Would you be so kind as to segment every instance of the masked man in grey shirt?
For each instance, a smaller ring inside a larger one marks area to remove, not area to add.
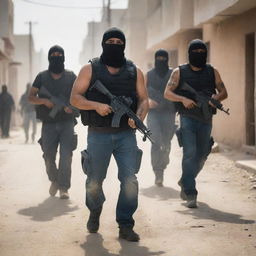
[[[49,190],[50,196],[55,196],[58,190],[60,191],[60,199],[69,199],[68,189],[70,188],[72,153],[72,152],[76,147],[76,137],[74,133],[75,117],[75,113],[69,104],[69,100],[72,87],[77,76],[71,71],[64,69],[64,51],[62,47],[56,45],[51,47],[48,54],[49,66],[48,70],[39,73],[33,83],[29,96],[30,102],[36,105],[37,118],[42,120],[42,127],[40,143],[43,151],[43,157],[45,161],[46,169],[51,185]],[[58,146],[60,151],[59,165],[57,167],[55,162]],[[57,110],[53,116],[54,109],[59,109]]]

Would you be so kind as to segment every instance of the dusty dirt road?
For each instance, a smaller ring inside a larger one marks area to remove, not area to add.
[[[135,230],[141,235],[141,241],[137,243],[130,243],[118,239],[118,230],[115,221],[115,208],[119,187],[117,179],[117,169],[115,164],[112,160],[104,186],[104,190],[107,198],[102,215],[100,229],[98,234],[88,234],[86,228],[86,223],[88,216],[88,211],[84,205],[84,197],[85,191],[84,184],[85,178],[80,166],[80,153],[86,142],[86,131],[82,126],[78,127],[79,141],[78,149],[74,152],[73,163],[72,186],[70,190],[70,200],[61,200],[57,197],[52,197],[48,195],[49,182],[45,173],[41,150],[38,144],[24,144],[22,130],[12,131],[12,139],[0,140],[0,256],[21,256],[25,255],[46,256],[147,256],[151,255],[178,256],[256,256],[256,190],[250,189],[253,181],[246,172],[235,167],[233,161],[229,160],[225,155],[217,153],[211,155],[204,169],[198,177],[199,201],[199,209],[187,209],[179,197],[179,189],[177,184],[180,174],[181,151],[174,139],[171,154],[171,161],[166,171],[164,187],[160,188],[153,186],[154,178],[150,163],[150,142],[143,143],[139,134],[138,141],[140,146],[144,151],[142,166],[138,179],[140,184],[139,207],[135,215],[136,225]]]

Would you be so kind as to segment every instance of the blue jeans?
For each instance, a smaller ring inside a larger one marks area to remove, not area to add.
[[[83,164],[83,169],[87,176],[86,185],[86,204],[90,211],[94,211],[102,207],[105,200],[104,191],[103,193],[102,185],[105,178],[112,154],[116,161],[118,168],[118,178],[121,184],[119,196],[116,209],[116,220],[119,226],[134,226],[134,222],[133,215],[137,208],[138,202],[138,182],[135,174],[138,172],[142,152],[138,149],[136,140],[135,131],[130,129],[125,131],[102,133],[104,132],[94,131],[88,129],[87,146],[87,150],[83,151],[86,155]]]
[[[41,136],[41,145],[43,152],[43,157],[45,161],[46,169],[48,176],[49,180],[53,182],[57,182],[60,189],[70,189],[71,170],[72,156],[72,152],[74,149],[74,123],[72,119],[71,121],[67,121],[50,123],[43,123],[42,127]],[[57,151],[58,145],[60,154],[58,168],[55,163]]]
[[[172,139],[176,129],[175,120],[175,113],[171,113],[168,111],[159,112],[155,111],[150,111],[148,114],[147,121],[148,127],[152,133],[152,137],[155,143],[151,145],[151,164],[154,171],[164,171],[169,163],[169,156],[171,148],[171,139]]]
[[[205,123],[194,119],[189,117],[181,116],[181,132],[183,148],[182,173],[181,182],[184,188],[185,195],[197,195],[196,184],[195,180],[198,174],[203,167],[208,155],[209,155],[212,146],[211,141],[211,137],[212,123]]]

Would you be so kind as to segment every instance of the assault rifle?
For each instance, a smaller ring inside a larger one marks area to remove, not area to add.
[[[130,106],[132,102],[131,98],[130,98],[123,96],[116,96],[110,93],[110,91],[98,80],[96,80],[94,84],[91,86],[90,90],[95,89],[105,95],[111,100],[110,105],[114,113],[112,120],[111,126],[114,127],[119,127],[121,117],[125,114],[130,118],[134,120],[135,122],[136,128],[144,135],[143,137],[143,141],[145,141],[147,137],[151,142],[152,143],[154,143],[153,139],[150,137],[151,133],[150,131],[137,116],[130,108]]]
[[[49,115],[51,118],[55,118],[56,114],[66,107],[69,107],[73,112],[76,118],[77,117],[79,116],[79,110],[69,104],[67,100],[63,95],[59,95],[58,97],[54,96],[43,86],[42,86],[39,91],[39,95],[48,98],[54,105],[54,106],[51,110],[49,114]]]
[[[209,109],[209,102],[210,102],[218,109],[224,112],[228,115],[230,115],[229,110],[230,109],[224,109],[224,108],[220,101],[217,100],[211,97],[207,94],[203,92],[198,92],[187,83],[185,82],[181,84],[181,85],[178,89],[177,93],[193,100],[197,103],[197,107],[202,108],[203,113],[206,118],[209,118],[212,113]]]

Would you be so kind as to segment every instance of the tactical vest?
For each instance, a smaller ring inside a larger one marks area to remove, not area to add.
[[[194,89],[199,93],[203,93],[208,96],[211,97],[211,95],[216,93],[215,89],[216,87],[215,82],[215,78],[214,69],[211,65],[207,64],[206,65],[202,70],[198,71],[193,71],[190,66],[189,64],[179,65],[180,75],[180,79],[179,84],[175,92],[179,95],[179,86],[185,82],[187,83]],[[176,102],[177,109],[180,114],[185,116],[189,116],[200,121],[209,122],[211,122],[212,118],[208,120],[206,120],[204,116],[201,108],[195,107],[191,109],[189,109],[185,108],[183,104],[179,102],[177,104]],[[208,107],[212,109],[210,106]]]
[[[152,68],[147,74],[147,86],[149,98],[150,98],[158,102],[158,106],[154,109],[150,109],[150,112],[161,111],[175,112],[175,108],[174,103],[164,98],[164,92],[168,81],[171,75],[172,71],[170,68],[164,77],[160,77],[157,73],[155,69],[156,68]]]
[[[110,104],[110,99],[106,96],[94,89],[91,90],[90,88],[96,80],[100,80],[105,87],[115,96],[123,96],[130,97],[133,103],[130,107],[136,114],[137,106],[136,86],[137,78],[137,70],[135,65],[131,61],[127,60],[125,65],[121,67],[118,73],[112,74],[108,71],[107,67],[103,64],[99,58],[95,58],[90,61],[92,68],[92,75],[89,87],[87,91],[84,96],[86,98],[89,100],[107,104]],[[92,127],[111,127],[111,123],[113,115],[112,113],[106,116],[102,116],[98,114],[95,110],[81,110],[81,120],[84,125],[88,125]],[[128,127],[128,115],[123,115],[120,121],[120,127],[123,128]]]
[[[67,104],[68,105],[72,88],[75,79],[75,75],[72,71],[66,70],[64,72],[61,78],[58,79],[58,81],[53,79],[49,71],[45,69],[45,71],[39,73],[40,79],[40,87],[45,87],[49,92],[52,96],[60,97],[60,96],[66,100]],[[64,109],[58,112],[54,118],[49,117],[50,109],[44,105],[36,105],[36,109],[37,119],[39,119],[43,121],[44,122],[57,122],[62,121],[73,120],[75,116],[71,114],[67,114],[64,110]],[[42,98],[45,98],[45,96],[40,94],[40,88],[39,91],[38,96]]]

